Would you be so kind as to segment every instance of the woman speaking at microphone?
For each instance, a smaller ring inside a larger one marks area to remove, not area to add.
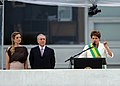
[[[100,42],[101,34],[99,31],[92,31],[90,36],[91,36],[92,43],[89,44],[84,47],[83,51],[89,48],[91,49],[88,50],[86,51],[81,54],[78,58],[103,58],[108,57],[112,58],[113,57],[113,53],[108,46],[108,43],[106,41],[103,43]],[[89,47],[93,47],[91,48]]]

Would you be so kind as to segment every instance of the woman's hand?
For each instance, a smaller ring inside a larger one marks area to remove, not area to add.
[[[112,57],[112,51],[109,49],[107,41],[103,41],[105,42],[103,43],[105,48],[106,48],[107,51],[110,56]]]
[[[103,41],[105,42],[103,43],[105,48],[108,48],[108,44],[107,41]]]

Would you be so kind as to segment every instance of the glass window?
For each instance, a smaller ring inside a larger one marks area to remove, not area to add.
[[[66,15],[62,14],[61,16],[58,14],[60,10],[58,6],[39,5],[33,4],[28,4],[17,2],[14,3],[12,2],[5,1],[5,13],[4,37],[4,44],[7,45],[11,44],[10,36],[13,31],[19,31],[22,35],[22,39],[23,39],[22,43],[25,45],[33,44],[37,44],[36,39],[37,35],[40,33],[42,33],[46,35],[47,37],[47,44],[77,44],[84,43],[84,8],[82,7],[78,8],[76,7],[72,7],[66,8],[62,7],[63,11],[64,11],[63,13],[71,13],[71,15]],[[58,16],[61,17],[62,17],[63,20],[59,21]],[[65,12],[64,9],[68,11]],[[14,6],[17,5],[19,6]],[[68,20],[69,18],[69,22]]]
[[[68,7],[60,6],[58,8],[58,21],[72,21],[72,7]]]

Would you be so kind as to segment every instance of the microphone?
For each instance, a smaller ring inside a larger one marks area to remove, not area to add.
[[[72,59],[75,59],[73,58],[79,55],[88,50],[95,47],[96,46],[95,41],[92,45],[94,46],[88,48],[85,50],[84,50],[81,52],[71,57],[64,62],[66,62]]]
[[[94,48],[96,45],[94,41],[93,46]]]

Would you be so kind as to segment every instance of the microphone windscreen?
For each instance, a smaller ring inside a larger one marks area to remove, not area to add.
[[[96,45],[94,41],[93,45],[95,48]]]

